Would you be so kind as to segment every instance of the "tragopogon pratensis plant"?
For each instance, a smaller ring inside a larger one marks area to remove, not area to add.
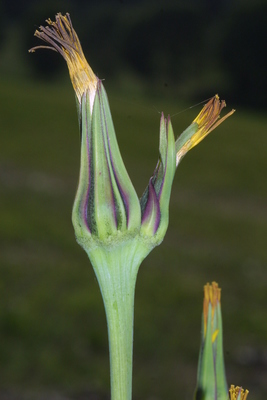
[[[159,160],[140,201],[125,168],[118,146],[107,97],[102,81],[94,73],[85,58],[77,34],[73,28],[69,14],[64,16],[58,13],[54,23],[48,18],[46,27],[42,26],[35,32],[36,36],[46,42],[46,46],[38,46],[29,50],[33,52],[39,48],[47,48],[59,52],[66,60],[76,97],[81,140],[81,154],[79,182],[72,214],[72,219],[77,241],[84,248],[90,259],[100,286],[106,313],[109,338],[111,381],[111,400],[130,400],[132,395],[132,361],[134,294],[137,275],[140,264],[153,248],[161,243],[167,230],[169,217],[169,202],[173,180],[177,166],[188,151],[196,145],[227,118],[234,113],[234,109],[220,119],[220,113],[226,105],[217,95],[210,99],[200,113],[183,133],[175,140],[170,117],[161,116],[160,129]],[[205,357],[201,358],[200,365],[205,364]],[[208,399],[221,399],[223,397],[209,397]],[[206,338],[210,334],[206,327]],[[203,379],[199,373],[199,379],[202,383]]]

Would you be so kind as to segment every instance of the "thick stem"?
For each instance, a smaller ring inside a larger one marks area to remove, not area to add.
[[[103,251],[103,249],[97,249],[90,257],[92,263],[98,280],[104,302],[107,320],[109,339],[110,367],[111,385],[111,400],[131,400],[132,396],[132,375],[133,341],[134,298],[135,288],[137,274],[139,266],[147,251],[137,251],[134,243],[126,249],[124,245],[123,251],[119,248],[108,251]]]
[[[133,342],[134,297],[134,289],[135,283],[132,278],[128,279],[122,266],[118,266],[118,270],[110,277],[108,291],[101,285],[101,290],[104,302],[106,313],[108,327],[109,341],[110,363],[111,391],[111,400],[131,400],[132,394],[132,364]]]

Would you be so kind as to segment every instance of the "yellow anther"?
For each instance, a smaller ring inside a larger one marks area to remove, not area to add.
[[[242,387],[231,385],[231,386],[229,390],[229,396],[230,400],[246,400],[249,393],[249,391],[248,390],[244,390]]]
[[[203,108],[197,117],[193,120],[192,124],[195,123],[199,126],[196,132],[181,148],[176,155],[176,165],[178,165],[180,159],[191,149],[195,146],[201,141],[213,130],[218,126],[226,119],[233,114],[236,110],[232,110],[227,114],[221,118],[220,117],[221,110],[226,107],[226,103],[224,100],[220,101],[219,97],[216,93],[216,95],[209,100],[209,101]]]
[[[204,326],[204,335],[206,335],[208,316],[209,306],[211,303],[212,309],[212,323],[214,322],[213,321],[215,310],[218,304],[220,304],[221,294],[221,290],[216,282],[212,282],[212,284],[207,283],[204,287],[204,297],[203,306]],[[213,339],[215,340],[218,333],[218,331]],[[216,331],[212,334],[214,335]]]

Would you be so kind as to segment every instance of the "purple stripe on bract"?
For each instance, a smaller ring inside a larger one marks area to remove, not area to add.
[[[168,116],[168,121],[165,120],[166,124],[167,122],[166,131],[166,143],[167,141],[166,156],[164,161],[164,163],[162,159],[162,164],[164,168],[164,172],[160,188],[158,195],[159,200],[160,199],[165,179],[167,167],[168,149],[168,139],[169,135],[168,128],[170,121],[170,116]]]
[[[111,152],[110,155],[110,157],[113,171],[115,179],[121,198],[123,202],[126,214],[126,223],[128,228],[129,216],[129,212],[130,208],[129,203],[129,196],[125,190],[123,190],[117,175],[116,170],[114,167],[112,156]]]
[[[104,145],[105,151],[105,156],[107,164],[108,164],[108,155],[110,155],[111,157],[110,151],[108,130],[106,122],[106,118],[105,111],[102,101],[101,90],[100,90],[102,83],[99,79],[97,86],[97,90],[99,98],[100,104],[100,113],[104,116],[101,119],[103,142],[105,143],[104,137],[106,131],[106,135],[108,143],[108,150]],[[118,227],[118,222],[117,218],[116,205],[114,194],[114,192],[112,186],[111,172],[109,168],[108,167],[110,185],[112,192],[112,207],[114,220],[116,224],[116,227]],[[103,123],[104,121],[104,125],[103,127]]]
[[[108,137],[109,151],[110,159],[114,176],[116,183],[118,189],[122,200],[124,205],[126,216],[126,221],[127,227],[128,229],[129,215],[130,209],[129,200],[129,196],[127,192],[123,188],[118,177],[116,169],[114,166],[114,164],[112,154],[110,147],[109,135]],[[118,225],[118,220],[117,223]]]
[[[153,207],[156,207],[157,211],[156,212],[156,217],[154,221],[153,235],[154,234],[155,234],[159,226],[160,220],[160,207],[158,198],[152,182],[152,178],[151,177],[149,183],[148,188],[148,192],[146,205],[142,217],[142,224],[148,220],[151,216]]]
[[[88,165],[88,181],[86,194],[83,203],[83,214],[84,222],[86,225],[90,233],[92,233],[89,225],[88,216],[88,204],[90,191],[91,181],[91,165],[90,160],[91,162],[90,151],[89,134],[88,130],[88,126],[86,123],[86,145],[87,149]],[[86,111],[86,119],[87,121],[88,111],[87,106],[85,109]],[[83,95],[83,97],[87,95],[86,91]],[[91,130],[91,125],[90,128]]]
[[[108,149],[110,160],[112,167],[112,169],[116,183],[118,189],[122,200],[124,205],[126,216],[126,223],[128,228],[129,218],[130,207],[129,202],[129,196],[125,190],[123,188],[118,177],[116,169],[114,165],[114,163],[112,153],[110,146],[110,137],[109,137],[107,125],[106,126],[107,137],[108,143]],[[103,104],[102,107],[104,116],[104,120],[106,124],[105,110]],[[117,213],[116,215],[116,220],[117,226],[118,228],[118,222]],[[100,99],[102,100],[102,98],[100,95]],[[101,80],[100,83],[101,85]]]

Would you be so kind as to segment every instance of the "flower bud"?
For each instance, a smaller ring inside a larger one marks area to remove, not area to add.
[[[172,184],[176,169],[179,163],[186,153],[195,146],[227,118],[234,113],[235,109],[231,111],[220,120],[220,112],[226,105],[225,101],[220,101],[218,95],[215,95],[203,108],[199,114],[188,128],[174,142],[174,136],[170,118],[169,116],[167,121],[162,113],[160,128],[160,137],[159,160],[153,175],[141,199],[142,221],[141,234],[145,236],[150,236],[153,243],[158,244],[163,240],[168,226],[169,212],[169,204]]]
[[[228,392],[224,366],[223,347],[223,337],[222,326],[221,305],[220,301],[221,295],[221,290],[215,282],[211,284],[204,285],[203,317],[202,315],[202,331],[198,367],[196,395],[195,400],[228,400]]]
[[[93,237],[104,241],[110,237],[125,233],[136,234],[140,227],[141,217],[139,200],[128,175],[119,151],[111,115],[105,90],[100,79],[98,81],[94,102],[92,116],[90,112],[90,97],[87,90],[83,95],[81,101],[81,162],[79,183],[73,210],[73,222],[77,238],[79,242],[92,235]]]
[[[149,184],[140,201],[142,213],[142,217],[141,236],[150,237],[150,240],[158,244],[163,240],[168,226],[169,214],[169,204],[172,185],[176,169],[175,160],[176,155],[175,150],[175,141],[170,118],[165,119],[163,113],[162,115],[160,125],[160,145],[159,150],[160,156],[154,173],[149,182]]]
[[[102,83],[95,75],[85,58],[77,35],[72,26],[69,14],[65,16],[57,13],[55,22],[47,20],[48,26],[42,27],[35,32],[36,36],[47,42],[51,46],[39,46],[29,50],[32,52],[41,47],[45,47],[58,51],[66,61],[77,100],[81,138],[81,158],[79,183],[73,209],[72,218],[76,236],[79,243],[88,250],[88,246],[94,247],[98,241],[110,241],[111,236],[116,242],[115,238],[125,232],[127,236],[135,234],[139,231],[141,222],[141,212],[139,200],[131,182],[120,154],[106,93]]]

